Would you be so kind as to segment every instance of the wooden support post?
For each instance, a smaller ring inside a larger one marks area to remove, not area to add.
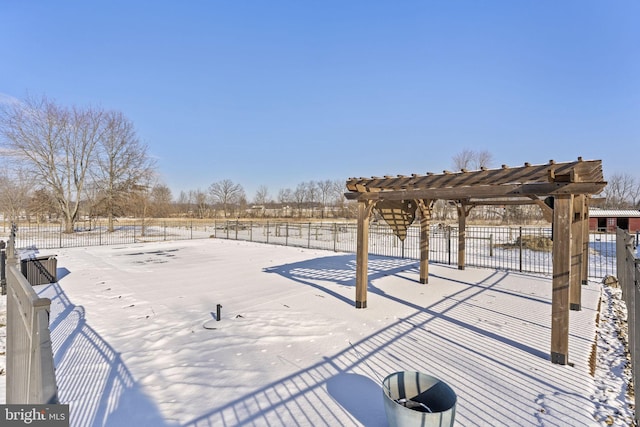
[[[471,207],[467,207],[465,200],[461,200],[457,206],[458,216],[458,270],[465,270],[465,263],[466,255],[465,251],[466,243],[466,219],[470,211]]]
[[[355,304],[356,308],[367,308],[368,269],[368,251],[369,229],[369,219],[374,204],[370,201],[358,201],[358,208],[357,241],[356,264],[356,291]]]
[[[589,211],[588,196],[585,196],[584,210],[583,219],[584,217],[583,226],[583,240],[582,263],[582,267],[581,282],[584,286],[588,283],[589,271],[589,249],[590,241],[589,218]]]
[[[570,310],[578,311],[581,310],[581,295],[582,275],[583,269],[582,265],[583,261],[583,240],[584,236],[583,232],[585,195],[575,195],[573,202],[573,216],[571,227],[571,237],[572,239],[571,254],[570,289]]]
[[[571,231],[573,200],[573,195],[557,195],[554,202],[553,243],[552,313],[551,332],[551,363],[566,365],[568,361],[569,339],[569,299],[572,245]]]
[[[418,200],[417,203],[420,213],[420,277],[419,282],[426,285],[428,283],[429,267],[429,243],[430,235],[429,230],[431,215],[431,202],[427,200]]]

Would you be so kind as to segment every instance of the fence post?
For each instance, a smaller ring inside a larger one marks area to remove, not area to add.
[[[447,238],[447,250],[448,260],[447,262],[449,266],[451,263],[451,226],[447,226],[447,234],[446,232]]]
[[[522,228],[520,225],[519,230],[519,270],[521,273],[523,269],[522,266],[523,256],[522,258],[523,253],[523,249],[522,232]]]
[[[288,246],[289,228],[289,224],[288,220],[285,224],[285,246]]]
[[[311,234],[311,224],[309,221],[308,226],[308,246],[306,247],[310,248]]]
[[[238,240],[238,236],[239,222],[240,221],[236,220],[235,231],[235,240]]]
[[[629,335],[634,337],[634,346],[631,350],[632,353],[633,385],[636,390],[640,387],[640,375],[636,367],[640,366],[640,341],[637,336],[638,332],[637,326],[635,322],[640,316],[640,304],[637,304],[634,308],[634,324],[628,323],[630,330]],[[634,253],[634,271],[632,275],[634,279],[633,283],[634,301],[640,301],[640,289],[638,289],[640,282],[640,259],[636,258]],[[635,393],[634,402],[636,409],[640,403],[640,397],[639,393]],[[635,416],[636,426],[640,418],[640,414],[636,411]],[[636,245],[638,244],[637,233],[636,236]]]
[[[489,237],[489,251],[490,257],[493,257],[494,255],[493,249],[494,247],[494,240],[493,233],[491,233]]]
[[[0,295],[7,295],[6,284],[6,258],[5,243],[3,240],[0,248],[0,287],[1,287],[0,291]]]
[[[270,234],[269,227],[269,222],[267,219],[266,224],[266,243],[269,243],[269,232]]]
[[[251,220],[249,223],[249,241],[252,242],[253,227],[253,223]]]
[[[333,226],[334,231],[333,248],[334,252],[337,252],[337,247],[338,231],[338,227],[337,223],[334,222],[334,228]]]
[[[63,224],[61,220],[60,224],[59,239],[59,248],[62,248],[62,242]]]

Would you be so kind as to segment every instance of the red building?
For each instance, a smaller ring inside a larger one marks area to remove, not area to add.
[[[610,210],[591,208],[589,212],[589,227],[590,231],[615,232],[616,228],[620,228],[626,230],[630,233],[635,233],[640,231],[640,210]]]

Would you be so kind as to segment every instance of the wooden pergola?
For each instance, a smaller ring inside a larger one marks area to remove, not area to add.
[[[553,161],[543,165],[532,165],[528,163],[521,167],[510,168],[504,165],[499,169],[484,169],[477,171],[444,172],[440,174],[351,178],[346,181],[347,191],[345,198],[358,201],[356,289],[355,308],[367,308],[369,220],[374,209],[383,217],[400,239],[404,239],[407,229],[418,215],[420,228],[420,283],[428,283],[429,243],[429,225],[433,203],[437,200],[448,200],[457,206],[459,234],[458,247],[458,269],[465,269],[465,235],[466,219],[473,206],[484,205],[537,204],[542,209],[545,219],[552,223],[553,252],[551,362],[564,365],[568,363],[569,310],[581,310],[581,284],[586,283],[588,274],[588,207],[590,196],[601,192],[606,185],[600,160],[585,161],[580,158],[573,162],[557,163]]]

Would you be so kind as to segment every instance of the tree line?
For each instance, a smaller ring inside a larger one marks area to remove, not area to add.
[[[140,218],[177,216],[198,218],[263,216],[306,217],[323,217],[349,214],[344,202],[344,181],[312,181],[300,183],[296,187],[279,190],[276,197],[272,197],[266,186],[260,186],[253,200],[249,201],[242,186],[227,179],[212,183],[208,189],[183,191],[176,199],[167,185],[159,181],[156,165],[149,153],[149,148],[139,140],[132,122],[120,112],[94,107],[65,107],[45,97],[40,97],[3,105],[0,111],[0,129],[2,168],[0,172],[0,202],[5,219],[60,220],[66,232],[73,232],[75,223],[82,218],[107,218],[109,231],[118,217],[132,216]]]
[[[325,180],[302,182],[295,187],[280,189],[273,195],[266,186],[260,186],[252,200],[248,199],[242,185],[227,179],[213,183],[206,189],[183,191],[175,198],[167,185],[159,181],[157,167],[149,153],[149,148],[139,140],[132,122],[120,112],[94,107],[65,107],[45,97],[4,104],[0,110],[0,136],[2,167],[0,174],[0,205],[6,219],[60,220],[66,232],[73,232],[75,223],[81,218],[106,218],[111,231],[117,218],[128,216],[140,218],[154,217],[229,218],[261,217],[316,218],[338,217],[354,218],[355,206],[344,198],[345,180]],[[627,174],[614,174],[609,177],[600,205],[610,209],[640,208],[640,181]],[[507,223],[540,218],[540,210],[534,206],[508,206],[503,208],[487,207],[473,209],[470,219],[494,220]],[[492,167],[493,156],[490,152],[465,149],[451,157],[454,170],[475,170]],[[447,201],[439,201],[434,205],[433,216],[439,220],[455,219],[456,211]]]
[[[210,218],[214,217],[233,218],[258,217],[306,218],[351,217],[354,210],[347,205],[343,195],[345,191],[345,180],[325,180],[301,182],[294,188],[279,189],[276,195],[272,196],[267,186],[259,186],[253,199],[249,201],[241,184],[226,179],[214,183],[206,190],[199,190],[182,191],[173,205],[174,213],[178,213],[182,216],[198,218]]]

